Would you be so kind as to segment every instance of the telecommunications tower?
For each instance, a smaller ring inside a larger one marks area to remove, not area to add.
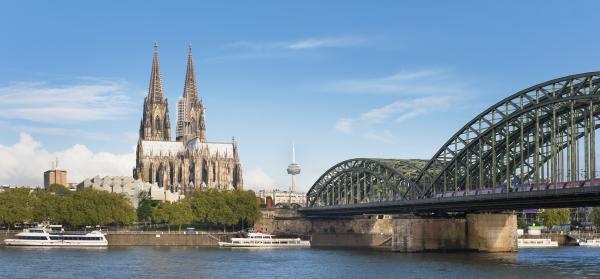
[[[299,164],[296,163],[295,149],[295,145],[293,143],[292,148],[292,163],[288,166],[287,171],[287,173],[291,175],[292,179],[292,182],[290,192],[295,192],[296,190],[295,175],[300,174],[301,170]]]

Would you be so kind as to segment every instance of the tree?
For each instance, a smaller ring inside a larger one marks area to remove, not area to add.
[[[589,217],[592,224],[596,225],[596,226],[600,225],[600,207],[595,207],[591,212]]]
[[[161,223],[165,223],[169,225],[169,232],[171,225],[179,225],[179,232],[181,229],[181,225],[190,223],[194,220],[191,206],[185,201],[179,201],[174,203],[168,202],[163,202],[159,204],[154,213],[154,218],[157,222]]]
[[[61,223],[65,220],[63,210],[62,205],[63,198],[59,196],[52,192],[45,191],[41,191],[36,193],[33,202],[32,211],[33,209],[33,220],[38,222]]]
[[[548,228],[550,228],[555,225],[565,224],[569,223],[570,215],[570,210],[567,208],[561,208],[557,209],[545,209],[540,215],[543,224]]]
[[[517,218],[517,228],[521,229],[525,229],[526,226],[526,222],[524,218]]]
[[[32,189],[24,188],[19,188],[15,189],[10,189],[0,193],[0,223],[6,224],[10,227],[18,223],[25,223],[33,220],[33,207],[32,203],[33,199],[31,193]]]
[[[76,192],[71,195],[63,197],[68,202],[67,223],[77,226],[90,225],[120,225],[131,224],[137,219],[135,210],[124,195],[102,191],[98,191],[91,189],[84,189],[86,190]]]
[[[137,209],[137,213],[138,221],[143,222],[153,222],[153,219],[154,213],[160,202],[158,201],[146,199],[145,200],[141,200],[139,204]]]
[[[51,192],[54,193],[58,195],[67,195],[71,193],[71,192],[68,188],[61,184],[52,184],[45,188],[46,193],[47,192]]]

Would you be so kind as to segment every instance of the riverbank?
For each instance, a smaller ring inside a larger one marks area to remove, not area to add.
[[[237,235],[236,233],[211,233],[199,232],[192,234],[185,234],[182,232],[149,232],[127,231],[110,232],[110,231],[105,234],[108,241],[108,246],[191,246],[214,247],[218,247],[218,241],[228,241],[233,237]],[[4,232],[0,233],[0,246],[4,246],[4,239],[13,238],[18,231],[10,232]]]

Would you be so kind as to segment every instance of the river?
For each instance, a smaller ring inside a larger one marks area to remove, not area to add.
[[[174,247],[137,247],[121,248],[42,248],[0,247],[0,278],[208,278],[446,278],[600,278],[600,249],[573,247],[542,249],[522,249],[517,253],[414,253],[409,254],[367,250],[315,249],[233,249]]]

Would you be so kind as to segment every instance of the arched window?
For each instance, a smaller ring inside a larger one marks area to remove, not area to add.
[[[156,131],[160,131],[162,130],[161,125],[161,121],[159,116],[156,116],[155,121],[155,127]]]
[[[153,165],[152,162],[149,166],[148,171],[148,180],[147,180],[149,183],[153,183],[154,175],[153,169]]]
[[[175,178],[175,169],[174,164],[175,163],[171,162],[169,164],[169,182],[171,186],[175,184],[174,180]]]
[[[189,171],[189,183],[193,183],[195,179],[195,162],[193,162],[190,164]]]
[[[161,178],[161,177],[163,173],[163,167],[161,164],[160,166],[156,172],[156,180],[155,180],[159,186],[159,187],[163,187],[163,182]]]
[[[208,168],[207,161],[205,160],[203,160],[202,169],[202,180],[205,185],[209,184],[208,183]]]
[[[213,173],[213,182],[217,181],[216,180],[216,168],[214,164],[212,169]]]
[[[191,131],[189,132],[194,133],[195,133],[197,129],[197,126],[196,122],[194,118],[192,118],[191,121]]]

